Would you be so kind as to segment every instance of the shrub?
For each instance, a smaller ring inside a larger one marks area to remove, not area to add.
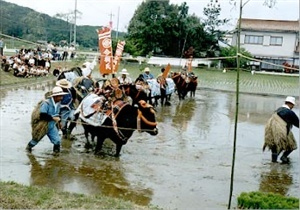
[[[299,200],[298,198],[290,197],[286,197],[279,194],[269,193],[256,192],[252,192],[246,193],[244,192],[240,194],[241,195],[237,198],[238,202],[238,207],[244,209],[298,209],[299,207]]]
[[[220,56],[223,57],[227,57],[236,56],[237,50],[237,48],[235,47],[224,47],[222,48],[221,49]],[[223,65],[224,68],[228,68],[237,67],[237,65],[236,58],[227,58],[222,61]],[[248,64],[249,61],[245,58],[244,57],[240,57],[240,67],[247,68]],[[252,58],[252,55],[247,51],[243,48],[241,48],[239,52],[245,56]]]

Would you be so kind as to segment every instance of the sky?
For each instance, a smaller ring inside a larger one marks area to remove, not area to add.
[[[130,20],[133,16],[135,11],[143,0],[6,0],[4,1],[14,3],[20,6],[28,7],[37,11],[43,13],[53,16],[58,13],[68,13],[75,10],[75,5],[77,1],[77,10],[82,13],[76,20],[76,25],[83,25],[102,26],[107,25],[111,19],[113,23],[113,29],[116,30],[126,32]],[[276,0],[276,4],[271,8],[263,5],[266,0],[242,0],[243,4],[242,17],[247,18],[283,20],[299,20],[299,0]],[[229,30],[234,29],[239,16],[239,6],[240,2],[239,0],[235,0],[236,6],[229,1],[231,0],[218,0],[222,8],[220,18],[226,18],[231,20],[225,29]],[[204,18],[203,9],[211,0],[185,0],[189,8],[189,14],[194,14],[200,18]],[[182,0],[170,0],[170,3],[179,5],[184,1]],[[268,0],[269,2],[274,0]]]

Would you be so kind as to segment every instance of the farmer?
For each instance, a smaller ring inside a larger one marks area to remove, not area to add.
[[[148,68],[147,66],[144,70],[144,73],[142,74],[145,81],[149,79],[154,79],[154,75],[151,73],[150,72],[149,66]]]
[[[60,103],[61,105],[60,111],[61,121],[61,128],[63,135],[64,138],[66,138],[70,139],[70,136],[72,131],[75,127],[76,125],[74,113],[75,111],[75,103],[74,103],[76,99],[76,91],[72,86],[72,85],[69,81],[65,79],[61,79],[56,82],[57,86],[62,88],[66,95],[63,96],[63,98]],[[69,126],[68,125],[68,121],[70,121]]]
[[[297,149],[297,145],[293,134],[291,130],[293,125],[299,128],[299,119],[295,113],[292,110],[295,105],[295,97],[289,96],[285,98],[285,102],[283,106],[278,108],[268,121],[265,128],[265,140],[263,150],[263,152],[267,146],[271,150],[272,154],[272,162],[277,162],[277,158],[280,153],[284,151],[280,159],[284,165],[290,162],[288,156],[293,150]]]
[[[28,144],[26,148],[27,152],[31,152],[33,147],[38,144],[38,143],[46,134],[49,138],[52,144],[54,144],[53,149],[53,153],[59,153],[60,151],[61,139],[59,135],[60,119],[59,115],[60,107],[60,102],[67,93],[63,92],[62,87],[54,87],[50,96],[48,99],[42,101],[39,107],[38,105],[32,114],[32,140]]]
[[[120,73],[122,75],[118,77],[118,79],[121,85],[126,84],[130,84],[132,83],[132,79],[129,77],[129,73],[128,73],[127,69],[122,69]]]

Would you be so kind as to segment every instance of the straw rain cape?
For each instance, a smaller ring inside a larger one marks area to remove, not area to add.
[[[40,107],[42,103],[45,100],[40,100],[33,110],[31,115],[31,119],[32,135],[32,139],[39,141],[47,134],[48,130],[48,122],[40,119]]]
[[[265,141],[263,147],[263,151],[268,147],[269,149],[274,147],[278,150],[276,151],[279,152],[283,150],[293,150],[297,149],[297,144],[293,134],[291,130],[287,136],[287,124],[284,120],[279,117],[277,113],[274,113],[270,119],[268,121],[265,127]]]

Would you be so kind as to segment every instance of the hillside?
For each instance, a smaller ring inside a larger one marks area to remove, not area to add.
[[[49,15],[42,13],[36,11],[27,7],[18,6],[18,5],[1,0],[0,1],[0,15],[1,19],[0,30],[1,33],[6,35],[15,37],[33,42],[44,41],[50,41],[59,44],[65,41],[69,42],[70,38],[70,29],[73,30],[73,26],[68,22],[58,18],[49,16]],[[76,40],[79,46],[86,48],[98,48],[98,43],[97,34],[96,30],[103,26],[90,26],[86,25],[84,26],[76,26]],[[124,36],[126,33],[119,32],[118,34],[119,38]],[[115,31],[112,31],[112,37],[115,37]]]

